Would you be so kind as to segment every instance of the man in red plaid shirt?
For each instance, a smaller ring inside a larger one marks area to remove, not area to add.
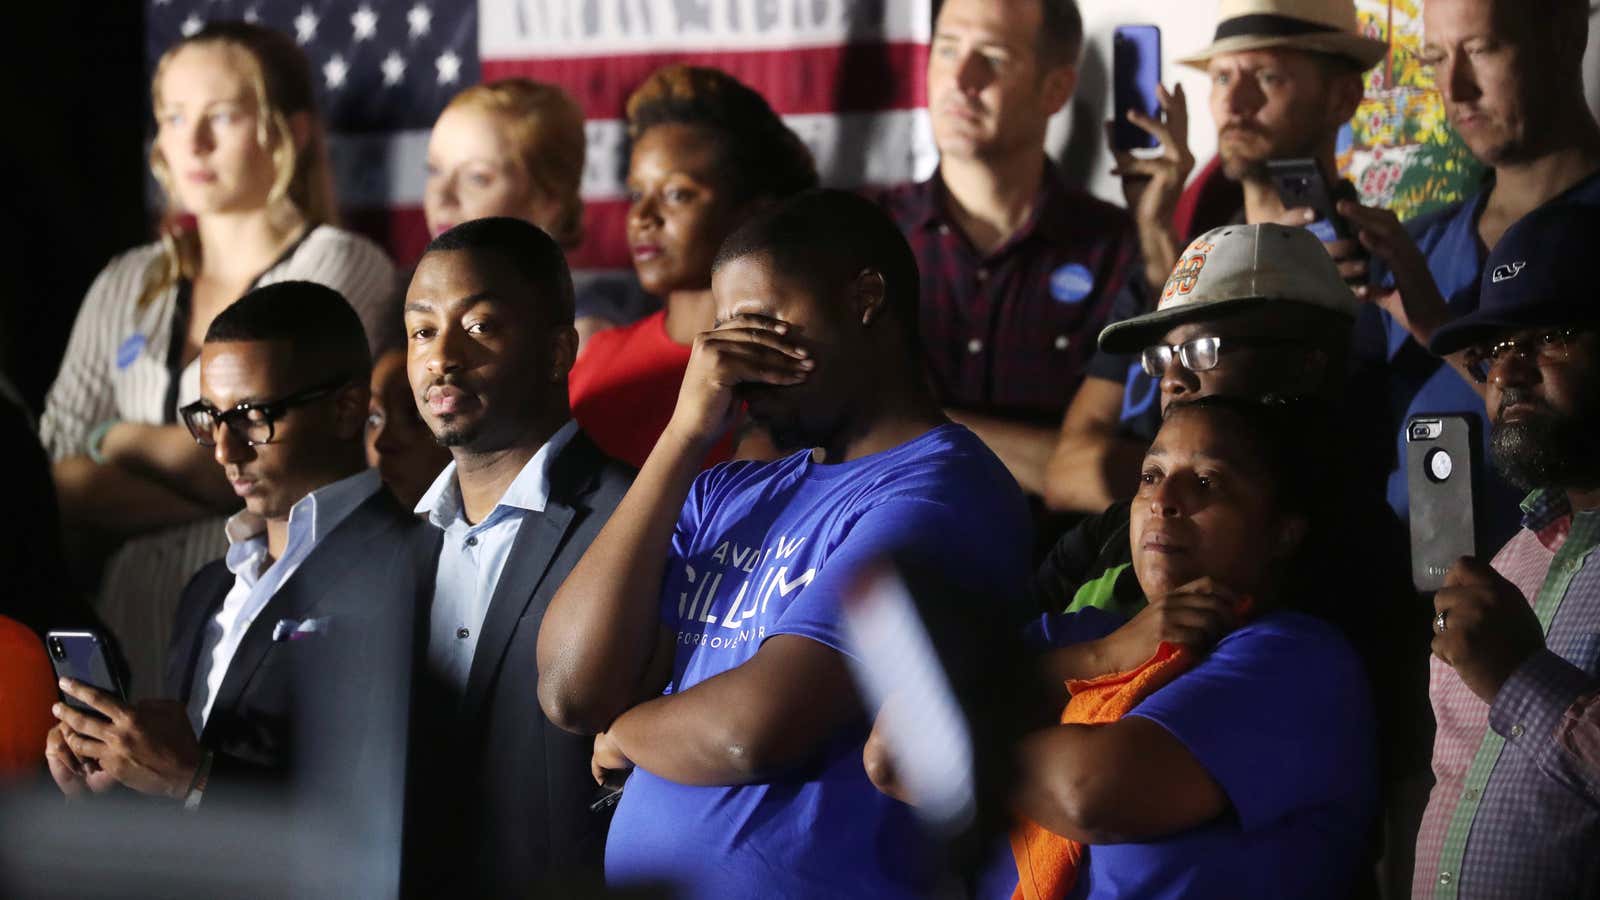
[[[928,106],[941,163],[930,180],[895,190],[882,199],[916,252],[922,279],[920,329],[929,376],[950,417],[976,431],[1029,494],[1040,495],[1064,411],[1094,360],[1095,337],[1117,303],[1130,305],[1120,316],[1139,313],[1143,293],[1128,283],[1129,274],[1140,268],[1131,218],[1120,209],[1062,184],[1043,146],[1048,121],[1070,99],[1076,83],[1083,24],[1073,0],[945,0],[936,20],[927,77]]]

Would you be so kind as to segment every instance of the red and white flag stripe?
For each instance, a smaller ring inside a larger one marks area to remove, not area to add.
[[[582,193],[586,203],[586,239],[570,258],[575,270],[622,270],[629,266],[624,229],[627,139],[622,115],[627,96],[656,68],[676,62],[722,68],[759,92],[814,151],[824,184],[847,188],[901,183],[930,173],[937,159],[927,118],[924,76],[931,25],[931,0],[504,0],[479,0],[480,71],[485,82],[516,75],[557,84],[569,91],[585,110],[588,151]],[[371,219],[356,211],[354,225],[383,233],[401,262],[413,261],[426,240],[421,209],[428,132],[408,132],[337,136],[333,152],[346,208],[373,211]]]

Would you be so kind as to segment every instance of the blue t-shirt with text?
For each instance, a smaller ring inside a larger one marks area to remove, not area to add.
[[[1027,580],[1031,542],[1029,513],[1021,491],[999,460],[966,428],[945,424],[890,450],[845,463],[817,464],[808,450],[771,463],[732,462],[699,475],[689,494],[672,541],[661,597],[661,623],[676,634],[673,676],[666,693],[687,690],[752,658],[764,640],[780,634],[806,637],[846,654],[840,597],[861,567],[891,555],[903,565],[929,566],[954,587],[995,598],[995,616],[1009,615]],[[666,884],[680,897],[913,897],[927,894],[931,852],[907,807],[880,794],[865,776],[861,754],[870,723],[864,719],[841,730],[802,768],[773,781],[727,788],[679,785],[638,768],[630,778],[608,836],[606,866],[608,884]]]

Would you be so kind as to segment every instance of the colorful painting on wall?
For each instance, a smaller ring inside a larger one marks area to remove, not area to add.
[[[1476,191],[1485,170],[1450,128],[1430,69],[1417,59],[1423,39],[1422,0],[1356,0],[1361,27],[1369,37],[1390,40],[1390,56],[1366,75],[1366,96],[1352,120],[1341,132],[1338,158],[1340,169],[1357,187],[1365,204],[1391,208],[1406,221],[1460,200]]]

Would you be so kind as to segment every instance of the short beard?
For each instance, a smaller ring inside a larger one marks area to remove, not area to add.
[[[447,448],[469,447],[480,437],[481,429],[468,426],[455,426],[446,424],[442,426],[439,432],[435,436],[437,443],[441,446]]]
[[[1268,180],[1265,161],[1233,158],[1222,154],[1222,171],[1226,178],[1237,183],[1254,182],[1264,182]]]
[[[1600,484],[1600,429],[1596,428],[1595,419],[1587,416],[1564,416],[1547,407],[1517,423],[1497,423],[1491,435],[1490,450],[1495,469],[1509,482],[1521,490],[1548,489],[1588,489]]]
[[[1296,146],[1285,148],[1277,146],[1269,134],[1250,127],[1234,126],[1240,130],[1267,138],[1268,147],[1266,156],[1262,158],[1243,158],[1232,154],[1223,149],[1222,135],[1220,133],[1218,154],[1223,174],[1230,180],[1239,183],[1251,182],[1266,183],[1270,181],[1267,168],[1268,161],[1273,159],[1318,158],[1319,141],[1312,137],[1307,137]]]
[[[1262,138],[1267,137],[1264,133],[1250,126],[1232,126],[1231,129],[1226,129],[1218,135],[1218,153],[1222,171],[1226,178],[1237,183],[1266,180],[1266,159],[1242,156],[1227,148],[1227,131],[1232,130]]]

